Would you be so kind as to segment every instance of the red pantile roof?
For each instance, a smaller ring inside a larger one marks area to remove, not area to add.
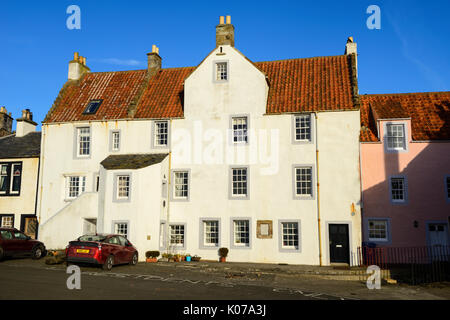
[[[340,56],[334,56],[287,60],[263,62],[255,63],[256,66],[266,73],[269,80],[269,92],[267,106],[267,113],[271,114],[291,112],[312,111],[350,110],[357,109],[354,99],[353,88],[356,84],[356,80],[353,85],[350,56],[342,55]]]
[[[61,91],[52,108],[47,115],[44,121],[45,123],[58,122],[64,122],[90,120],[106,120],[128,118],[127,114],[128,108],[146,75],[146,70],[138,70],[134,71],[109,72],[93,73],[87,73],[78,81],[68,81]],[[82,114],[90,101],[95,99],[103,99],[102,103],[95,114]]]
[[[361,104],[361,142],[371,142],[380,141],[377,136],[376,121],[386,119],[398,119],[411,118],[412,134],[412,139],[416,141],[437,140],[450,140],[450,92],[430,92],[424,93],[388,94],[364,95],[360,96]]]
[[[45,118],[44,123],[92,120],[106,120],[132,118],[174,118],[183,117],[183,89],[184,81],[195,68],[191,67],[162,69],[155,75],[147,79],[145,70],[117,72],[89,73],[84,76],[78,81],[68,81],[61,91],[53,106]],[[353,110],[359,108],[353,55],[334,56],[263,62],[253,63],[256,67],[266,74],[269,84],[269,92],[266,113],[272,114],[307,111]],[[104,99],[96,113],[91,115],[82,115],[89,101],[94,99]]]

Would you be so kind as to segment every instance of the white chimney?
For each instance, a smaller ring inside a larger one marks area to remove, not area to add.
[[[21,137],[31,132],[35,132],[36,130],[37,123],[32,120],[33,116],[29,109],[26,109],[22,111],[22,117],[18,119],[16,119],[17,123],[16,132],[16,137]]]
[[[90,70],[86,65],[86,58],[81,56],[80,57],[78,52],[74,52],[74,58],[73,60],[69,62],[68,79],[69,80],[79,80],[82,76],[84,74],[90,72]]]
[[[355,60],[356,72],[357,70],[357,45],[354,41],[353,37],[349,37],[347,41],[345,51],[345,55],[355,54]]]

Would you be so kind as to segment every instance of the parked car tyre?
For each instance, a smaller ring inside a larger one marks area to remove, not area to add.
[[[2,247],[0,247],[0,261],[2,261],[4,256],[4,251]]]
[[[43,257],[45,252],[45,248],[41,245],[39,245],[35,247],[32,252],[32,259],[36,260],[39,259]]]
[[[102,265],[102,269],[105,270],[110,271],[112,268],[114,264],[114,256],[110,255],[106,260],[104,264]]]
[[[137,264],[138,262],[138,255],[139,254],[135,253],[132,258],[129,264],[133,266]]]

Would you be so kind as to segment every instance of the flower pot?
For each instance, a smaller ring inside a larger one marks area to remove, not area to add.
[[[148,258],[147,257],[146,262],[150,263],[154,263],[158,261],[158,259],[156,258]]]
[[[186,256],[186,261],[189,262],[191,261],[191,256]]]
[[[220,257],[219,261],[222,262],[226,262],[226,257]]]

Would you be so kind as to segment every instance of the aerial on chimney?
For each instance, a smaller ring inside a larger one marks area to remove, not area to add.
[[[224,24],[225,20],[224,16],[220,16],[219,23],[220,24],[216,26],[216,47],[218,47],[222,45],[230,45],[234,47],[234,27],[231,23],[231,16],[226,16],[226,24],[225,22]]]
[[[162,65],[162,59],[159,55],[159,49],[156,45],[152,45],[152,52],[147,54],[148,58],[148,69],[147,69],[150,76],[154,75],[161,69]]]

